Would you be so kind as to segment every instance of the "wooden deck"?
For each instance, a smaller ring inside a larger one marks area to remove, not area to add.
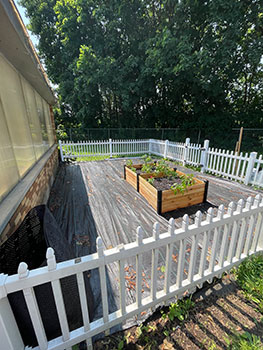
[[[160,224],[160,232],[167,232],[169,218],[175,217],[176,227],[181,227],[182,218],[184,214],[188,214],[192,222],[196,213],[199,209],[205,214],[210,206],[217,207],[223,203],[226,209],[231,200],[236,202],[241,198],[245,199],[250,196],[255,196],[258,192],[247,186],[231,181],[207,175],[202,175],[186,168],[176,167],[181,171],[188,173],[194,173],[195,177],[202,179],[209,180],[207,203],[200,204],[166,213],[160,216],[134,188],[123,179],[123,167],[126,160],[107,160],[102,161],[87,162],[68,164],[62,164],[59,169],[50,197],[48,205],[70,244],[74,247],[76,256],[82,256],[96,251],[96,237],[101,236],[106,249],[119,245],[135,241],[136,229],[139,225],[143,228],[143,238],[152,236],[153,225],[157,220]],[[110,312],[115,311],[119,302],[118,267],[111,264],[108,269],[108,293]],[[95,318],[102,314],[101,301],[99,294],[99,278],[98,273],[92,273],[90,281],[94,297]],[[145,273],[145,294],[149,293],[151,262],[151,252],[143,256],[143,269]],[[163,266],[165,261],[165,252],[160,249],[158,266]],[[131,302],[135,302],[135,295],[133,290],[127,290],[127,297]],[[135,265],[135,261],[127,261],[129,267],[131,272]],[[174,244],[174,255],[178,254],[178,247]],[[171,277],[174,281],[176,277],[175,273]],[[135,323],[130,322],[127,326]]]

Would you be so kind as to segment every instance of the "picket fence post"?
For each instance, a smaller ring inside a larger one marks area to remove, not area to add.
[[[1,349],[10,350],[24,350],[25,347],[22,339],[16,322],[10,305],[7,297],[7,293],[4,285],[7,275],[2,273],[0,276],[0,334],[1,346],[0,344]]]
[[[60,151],[61,161],[64,162],[63,149],[61,140],[59,140],[59,145]]]
[[[112,140],[110,137],[109,142],[110,154],[110,158],[112,158]]]
[[[185,166],[187,162],[188,158],[188,152],[189,154],[188,148],[190,144],[190,138],[186,138],[184,148],[184,153],[183,166]]]
[[[257,158],[257,152],[254,152],[250,153],[250,155],[247,168],[246,171],[245,179],[244,181],[245,185],[248,185],[250,181],[252,174],[256,158]]]
[[[205,140],[204,143],[204,144],[201,155],[201,164],[202,168],[201,169],[201,173],[205,173],[207,164],[207,158],[209,146],[209,140]]]
[[[148,153],[151,154],[152,154],[152,145],[154,141],[153,139],[149,139],[149,149]]]
[[[166,140],[165,142],[164,153],[163,157],[166,158],[167,158],[168,147],[169,145],[169,140]]]

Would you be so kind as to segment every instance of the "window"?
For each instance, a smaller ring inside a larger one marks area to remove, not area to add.
[[[2,106],[1,99],[0,102],[0,128],[1,132],[0,143],[0,200],[19,180],[19,175],[16,162],[11,140],[9,134],[9,133],[5,119],[4,112]]]
[[[49,105],[17,71],[8,62],[0,53],[0,201],[16,184],[48,149],[54,144],[54,138],[50,116]]]

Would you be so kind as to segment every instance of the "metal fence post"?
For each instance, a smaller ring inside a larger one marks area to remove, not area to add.
[[[61,161],[64,162],[63,150],[62,143],[62,142],[63,141],[59,140],[59,145],[60,151]]]
[[[21,336],[16,322],[10,305],[8,300],[7,295],[4,284],[7,277],[8,276],[4,274],[0,274],[0,331],[1,349],[10,350],[24,350],[25,347]]]
[[[112,158],[112,140],[110,137],[109,141],[110,151],[110,158]]]
[[[201,173],[205,173],[207,164],[207,158],[209,146],[209,140],[205,140],[204,143],[204,145],[202,149],[201,158],[201,164],[202,168],[201,169]]]
[[[187,162],[188,158],[188,148],[190,144],[190,138],[186,138],[184,148],[184,153],[183,166],[185,166]]]
[[[164,153],[163,157],[166,158],[167,158],[168,147],[169,145],[169,140],[166,140],[165,142]]]
[[[251,179],[252,174],[256,158],[257,158],[257,152],[252,152],[251,154],[250,152],[250,157],[248,163],[248,165],[246,171],[245,179],[244,181],[245,185],[248,185]]]

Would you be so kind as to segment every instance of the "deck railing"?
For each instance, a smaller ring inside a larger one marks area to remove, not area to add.
[[[248,153],[234,153],[233,151],[209,148],[209,141],[205,139],[204,145],[191,143],[189,137],[183,143],[152,139],[142,140],[115,140],[95,141],[65,142],[59,141],[61,158],[63,162],[69,159],[76,159],[85,160],[103,158],[109,158],[121,156],[137,156],[148,153],[181,162],[183,165],[190,164],[201,168],[202,173],[206,172],[221,176],[233,180],[243,182],[247,185],[251,184],[255,186],[263,186],[263,160],[261,154],[257,160],[257,153],[253,152],[248,155]]]
[[[245,203],[242,198],[237,204],[230,203],[226,212],[224,206],[220,205],[216,213],[213,207],[209,209],[205,219],[199,210],[196,214],[194,223],[190,225],[188,215],[183,216],[182,228],[174,229],[174,219],[170,219],[167,232],[160,234],[158,222],[154,224],[152,237],[143,239],[143,232],[141,227],[137,227],[136,241],[107,250],[105,251],[101,237],[97,237],[97,253],[86,256],[73,260],[57,263],[53,249],[49,247],[46,254],[47,266],[29,271],[25,263],[19,263],[18,274],[11,276],[0,274],[0,330],[1,348],[8,350],[24,349],[24,345],[7,297],[12,292],[22,291],[37,339],[38,346],[33,349],[50,350],[69,349],[76,344],[86,340],[89,349],[92,349],[92,337],[136,315],[140,315],[144,311],[170,299],[192,293],[206,281],[211,282],[214,277],[219,277],[234,266],[238,265],[248,256],[263,251],[263,233],[262,226],[263,204],[260,194],[253,200],[250,196]],[[34,288],[45,283],[51,283],[55,303],[61,330],[61,336],[48,342],[35,293]],[[61,289],[60,279],[72,275],[76,276],[83,321],[83,326],[70,332]],[[101,318],[96,320],[91,320],[89,316],[83,273],[94,269],[99,270],[103,314]],[[119,272],[119,309],[115,312],[109,313],[107,293],[106,272],[111,263],[118,264]],[[136,300],[133,304],[127,305],[126,301],[126,273],[127,261],[130,257],[136,259],[136,269],[135,292]],[[143,265],[142,256],[150,251],[152,256],[150,294],[146,297],[142,296]],[[160,249],[165,252],[165,261],[164,279],[158,275],[158,258]],[[177,259],[173,257],[177,246]],[[176,276],[175,280],[171,278],[172,274]]]

